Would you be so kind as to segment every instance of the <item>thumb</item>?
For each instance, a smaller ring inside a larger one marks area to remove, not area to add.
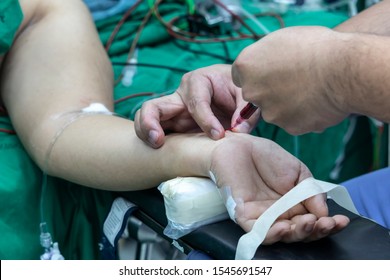
[[[328,207],[326,201],[326,194],[319,194],[305,200],[303,203],[308,212],[314,214],[317,218],[324,217],[328,216],[329,214]]]

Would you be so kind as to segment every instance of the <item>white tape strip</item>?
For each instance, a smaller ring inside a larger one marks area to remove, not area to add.
[[[223,201],[224,201],[225,207],[229,215],[230,219],[236,223],[236,210],[237,204],[235,200],[233,199],[231,189],[230,187],[220,187],[222,188],[218,188],[220,195]]]
[[[90,105],[82,109],[82,112],[85,113],[99,114],[103,114],[112,115],[113,113],[108,110],[103,104],[99,103],[91,103]]]
[[[269,229],[278,217],[292,207],[312,196],[322,193],[327,193],[337,204],[358,215],[359,215],[345,187],[338,185],[314,179],[315,178],[308,178],[301,182],[278,200],[259,217],[255,223],[251,231],[245,234],[240,238],[237,246],[235,260],[249,260],[253,258],[258,248],[264,240]]]

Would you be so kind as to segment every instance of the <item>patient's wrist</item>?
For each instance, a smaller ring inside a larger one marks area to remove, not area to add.
[[[198,133],[196,134],[172,134],[167,136],[166,142],[162,148],[167,150],[166,152],[172,160],[169,168],[178,176],[191,176],[208,177],[211,163],[212,150],[219,144],[219,141],[215,141],[209,138],[203,133]]]

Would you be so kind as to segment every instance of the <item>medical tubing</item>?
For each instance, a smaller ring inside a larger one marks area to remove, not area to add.
[[[265,33],[263,34],[269,34],[270,32],[271,31],[254,16],[245,9],[243,7],[237,6],[238,10],[246,17],[249,19]]]

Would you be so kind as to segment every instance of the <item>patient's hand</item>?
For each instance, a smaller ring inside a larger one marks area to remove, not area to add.
[[[223,191],[230,189],[234,200],[237,205],[235,211],[236,222],[246,231],[250,231],[258,217],[271,205],[283,195],[300,182],[312,175],[308,168],[301,162],[274,142],[261,138],[245,134],[227,133],[225,138],[221,140],[212,153],[212,161],[210,170],[216,178],[216,183]],[[348,225],[349,219],[345,216],[339,214],[329,218],[325,193],[310,198],[292,208],[278,219],[270,229],[263,244],[271,244],[279,241],[286,242],[309,241],[316,240],[339,231]]]

